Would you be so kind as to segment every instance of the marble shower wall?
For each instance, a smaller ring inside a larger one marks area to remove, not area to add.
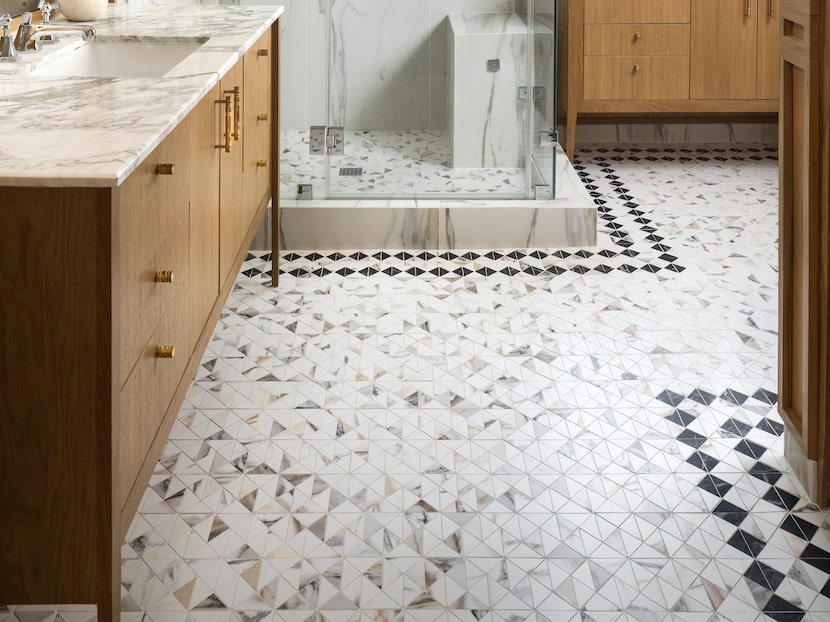
[[[282,19],[283,53],[280,71],[282,127],[287,130],[307,129],[311,125],[327,123],[328,103],[326,96],[326,85],[329,78],[328,59],[333,58],[331,77],[331,125],[344,124],[351,130],[444,130],[448,128],[448,75],[449,61],[447,16],[452,13],[480,13],[514,11],[516,0],[279,0],[286,7]],[[329,18],[333,23],[331,38],[327,37]]]

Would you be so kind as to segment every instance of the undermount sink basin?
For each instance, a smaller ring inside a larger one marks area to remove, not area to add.
[[[155,78],[162,77],[197,50],[204,43],[205,39],[195,39],[185,42],[107,41],[87,42],[67,54],[53,60],[47,60],[40,66],[34,69],[33,75],[61,77],[112,77],[133,78],[144,77]]]

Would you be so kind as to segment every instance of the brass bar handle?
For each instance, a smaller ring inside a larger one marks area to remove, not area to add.
[[[769,18],[774,18],[775,15],[774,0],[768,0],[768,14]]]
[[[257,115],[257,121],[268,121],[269,117],[267,113],[261,113]]]
[[[233,111],[234,122],[233,126],[234,128],[232,136],[235,141],[240,140],[241,112],[241,96],[240,87],[236,86],[233,90],[224,91],[224,95],[233,95]]]
[[[267,160],[257,160],[256,163],[256,167],[261,168],[266,168],[267,166]]]
[[[268,49],[258,49],[257,52],[257,56],[260,57],[267,57],[268,55]]]
[[[232,115],[232,99],[230,95],[227,95],[224,99],[216,100],[216,103],[225,105],[225,114],[224,144],[216,145],[215,148],[222,149],[227,153],[231,153],[232,139],[231,133]]]
[[[745,0],[745,17],[751,17],[751,4],[752,0]]]
[[[172,176],[175,171],[175,165],[171,163],[161,163],[156,165],[156,175]]]
[[[159,359],[173,359],[175,354],[175,347],[168,345],[164,345],[162,346],[158,346],[156,349],[155,357]]]
[[[169,270],[160,270],[155,272],[154,279],[154,283],[172,283],[174,279],[174,272]]]

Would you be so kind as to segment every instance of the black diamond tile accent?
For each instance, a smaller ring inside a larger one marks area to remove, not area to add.
[[[626,264],[622,264],[618,269],[622,271],[630,274],[636,272],[637,268]]]
[[[735,446],[735,450],[757,460],[761,458],[767,449],[759,444],[747,439],[743,439]]]
[[[784,509],[791,510],[795,507],[799,500],[799,498],[788,492],[775,486],[774,486],[761,498],[775,505]]]
[[[336,252],[332,254],[327,257],[331,260],[336,261],[342,260],[346,256],[338,252]]]
[[[583,249],[576,252],[574,255],[577,256],[584,258],[588,258],[592,257],[594,253],[588,251]]]
[[[301,258],[301,255],[292,252],[285,255],[284,258],[285,261],[293,261],[297,260]]]
[[[730,538],[727,543],[748,555],[756,557],[762,552],[766,544],[762,541],[741,529],[739,529]]]
[[[606,265],[602,264],[600,264],[593,269],[604,274],[611,273],[614,269]]]
[[[416,255],[417,258],[423,260],[430,260],[435,256],[431,253],[426,251],[422,251],[422,252]]]
[[[688,427],[691,423],[695,421],[697,417],[685,411],[680,409],[676,409],[670,416],[666,417],[666,419],[683,427]]]
[[[260,275],[263,273],[259,270],[254,268],[250,268],[252,269],[246,270],[241,272],[241,274],[249,278],[252,278]]]
[[[517,260],[522,258],[525,257],[525,253],[522,252],[517,250],[515,250],[506,255],[506,257]]]
[[[699,487],[719,497],[723,497],[731,490],[732,485],[716,476],[708,474],[698,483],[698,487]]]
[[[504,256],[494,251],[490,251],[483,256],[485,257],[494,260],[500,259]]]
[[[496,273],[496,271],[486,266],[484,266],[476,270],[476,272],[485,276],[489,276]]]
[[[687,458],[686,462],[691,465],[708,472],[711,472],[720,462],[719,460],[703,452],[697,451]]]
[[[775,405],[778,400],[777,394],[762,388],[761,387],[752,397],[755,399],[767,403],[771,405]]]
[[[812,544],[808,544],[804,551],[802,552],[800,559],[821,570],[826,573],[830,574],[830,553]]]
[[[571,255],[572,254],[562,250],[559,250],[551,255],[558,258],[563,259],[567,258],[571,256]]]
[[[318,277],[322,277],[331,274],[331,271],[326,268],[322,267],[320,267],[311,271],[311,274]]]
[[[350,258],[357,260],[361,260],[365,259],[369,257],[369,255],[361,251],[359,251],[350,255]]]
[[[731,389],[727,389],[722,393],[720,397],[724,400],[740,407],[749,397],[737,391]]]
[[[769,433],[778,436],[782,436],[786,427],[781,423],[773,421],[767,418],[763,418],[756,427],[758,429]]]
[[[406,272],[415,276],[418,276],[425,273],[426,271],[416,266],[412,266],[414,267],[409,268]]]
[[[577,265],[572,268],[573,271],[578,273],[580,274],[584,274],[590,271],[590,268],[584,267],[586,266]]]
[[[773,592],[780,586],[786,576],[765,563],[754,560],[744,575],[757,583]]]
[[[652,264],[646,264],[642,269],[649,272],[654,273],[658,272],[663,268],[654,265]]]
[[[773,485],[782,477],[782,473],[778,470],[760,461],[754,464],[749,470],[749,474],[770,484]]]
[[[513,276],[521,272],[519,270],[509,266],[508,266],[504,268],[500,271],[500,272],[509,276]]]
[[[793,514],[789,514],[780,527],[786,531],[809,542],[813,537],[819,528],[815,525]]]
[[[600,255],[607,258],[611,258],[615,257],[619,254],[609,249],[604,249],[598,254]]]
[[[678,440],[696,449],[700,448],[708,440],[708,438],[690,430],[686,429],[676,438]]]
[[[775,594],[771,598],[762,611],[777,622],[800,622],[805,614],[804,610]]]
[[[390,276],[394,276],[402,272],[401,270],[394,266],[390,266],[382,270],[382,272]]]
[[[362,274],[366,276],[370,276],[375,274],[379,272],[377,268],[369,266],[358,271]]]
[[[312,252],[305,257],[306,260],[311,261],[316,261],[322,258],[324,256],[316,252]]]
[[[745,437],[753,428],[749,425],[730,417],[720,428],[738,437]]]
[[[347,276],[352,274],[356,271],[353,269],[348,267],[344,267],[336,271],[336,273],[342,276]]]
[[[528,266],[523,269],[523,272],[535,276],[544,273],[545,271],[544,269],[533,266]]]
[[[443,276],[447,274],[451,274],[452,272],[442,267],[437,267],[430,270],[430,274],[431,273],[437,276]]]
[[[671,263],[677,260],[679,258],[678,257],[665,253],[659,257],[660,259],[668,262]]]
[[[561,275],[567,271],[565,269],[558,266],[549,266],[546,271],[553,274],[557,275]]]
[[[394,255],[397,259],[402,260],[408,260],[412,258],[414,256],[410,254],[410,253],[403,251]]]
[[[538,250],[536,250],[529,254],[529,256],[538,259],[544,259],[547,255],[548,254]]]
[[[745,520],[749,513],[737,506],[723,499],[713,511],[713,514],[731,523],[736,526],[738,526]]]
[[[680,404],[686,397],[670,390],[665,390],[655,397],[657,399],[663,402],[672,406],[676,406]]]
[[[830,579],[828,579],[828,580],[825,584],[820,593],[825,597],[829,599],[830,599]]]
[[[309,273],[303,268],[298,268],[288,271],[288,274],[292,276],[299,277],[307,275]]]
[[[458,267],[454,272],[459,275],[462,276],[466,276],[472,274],[473,274],[473,270],[463,267]]]
[[[695,389],[687,396],[692,400],[706,406],[710,405],[717,397],[712,394],[700,389]]]

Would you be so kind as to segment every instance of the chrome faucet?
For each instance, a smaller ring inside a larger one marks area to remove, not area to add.
[[[0,62],[11,62],[16,61],[19,57],[12,40],[11,32],[12,18],[10,14],[5,14],[0,17],[0,29],[2,29],[2,35],[0,35]]]
[[[96,32],[94,26],[83,24],[50,24],[51,11],[56,7],[48,2],[41,2],[40,7],[42,18],[42,23],[37,25],[32,24],[32,14],[28,12],[22,14],[21,21],[14,43],[15,48],[20,51],[29,49],[40,50],[42,43],[56,43],[58,39],[53,33],[60,32],[80,32],[83,41],[96,41]]]

